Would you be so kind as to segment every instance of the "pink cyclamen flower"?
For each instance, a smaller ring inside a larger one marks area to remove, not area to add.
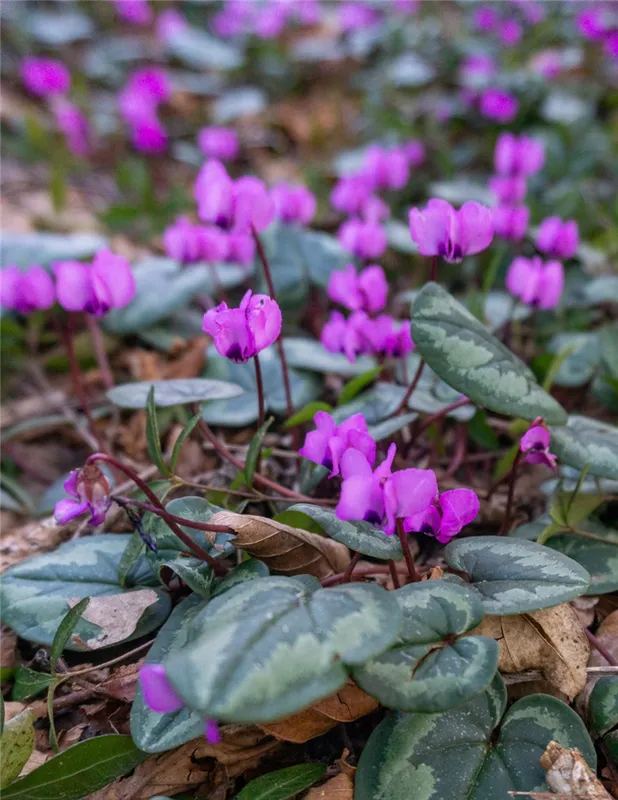
[[[63,98],[56,100],[53,104],[53,111],[56,121],[58,127],[65,137],[68,148],[74,154],[80,156],[88,156],[90,149],[90,144],[89,140],[90,130],[88,121],[86,117],[77,105]]]
[[[200,149],[207,157],[223,160],[221,161],[236,159],[240,148],[238,137],[235,131],[226,127],[210,126],[201,129],[198,133],[197,141]]]
[[[378,145],[373,145],[368,148],[364,158],[361,171],[369,180],[374,190],[399,190],[406,185],[409,175],[409,167],[408,158],[403,148],[386,149]]]
[[[494,29],[498,23],[499,19],[497,11],[492,6],[482,6],[475,10],[473,19],[474,25],[478,30],[485,31],[489,31]]]
[[[403,148],[409,164],[411,166],[419,166],[425,161],[426,153],[425,146],[420,140],[412,139],[403,144]]]
[[[367,432],[367,426],[364,416],[360,413],[353,415],[338,426],[335,423],[332,416],[326,412],[320,411],[313,417],[317,430],[307,433],[303,447],[299,450],[299,454],[313,462],[327,467],[330,471],[331,478],[339,474],[341,457],[346,450],[352,447],[361,452],[369,464],[373,465],[376,454],[376,443],[372,436]]]
[[[211,159],[205,163],[197,177],[194,191],[198,206],[198,215],[203,221],[213,223],[225,229],[246,232],[253,228],[259,232],[268,226],[274,217],[274,204],[262,181],[252,176],[245,176],[236,181],[232,180],[221,162]]]
[[[136,288],[134,275],[127,260],[105,249],[98,252],[91,265],[73,261],[56,262],[52,266],[56,279],[56,288],[59,304],[68,311],[84,311],[95,316],[102,316],[112,309],[126,306],[133,300]]]
[[[278,0],[270,0],[270,2],[264,3],[255,17],[253,23],[253,33],[259,37],[267,40],[276,38],[281,35],[286,27],[291,9],[288,3],[282,3]]]
[[[330,199],[331,205],[337,210],[344,213],[353,215],[360,214],[366,203],[371,196],[373,191],[372,183],[368,175],[361,173],[355,173],[353,174],[341,177],[331,192]]]
[[[564,271],[561,262],[555,261],[544,262],[537,256],[531,259],[521,257],[515,258],[508,270],[506,278],[506,285],[509,291],[527,305],[532,305],[544,310],[548,310],[556,307],[560,299],[564,285]]]
[[[366,521],[381,528],[388,534],[394,534],[396,520],[420,513],[432,503],[438,490],[435,474],[431,470],[407,469],[392,473],[391,469],[396,453],[396,445],[391,443],[386,460],[374,471],[364,455],[359,451],[352,448],[347,450],[341,458],[340,467],[343,478],[340,499],[334,511],[340,519]]]
[[[436,504],[430,506],[418,514],[407,516],[404,522],[404,531],[409,532],[419,532],[434,536],[441,543],[446,544],[477,516],[480,508],[478,497],[474,491],[463,488],[448,491],[440,494]]]
[[[218,353],[236,363],[243,363],[274,343],[281,333],[282,323],[282,315],[278,304],[267,295],[253,295],[252,290],[247,290],[238,309],[230,309],[225,302],[205,313],[203,320],[203,331],[213,337],[215,347]]]
[[[141,121],[132,127],[131,132],[131,141],[134,148],[140,152],[150,154],[159,154],[164,153],[167,147],[168,139],[167,133],[163,125],[158,118],[154,118]]]
[[[521,40],[523,35],[523,31],[522,27],[518,21],[513,19],[509,19],[501,23],[498,33],[499,38],[503,45],[510,47],[516,46]]]
[[[576,21],[579,32],[585,37],[589,39],[597,39],[602,38],[606,30],[605,19],[605,10],[600,6],[596,7],[591,5],[578,14]]]
[[[363,204],[360,210],[361,218],[366,222],[378,223],[387,219],[390,215],[390,208],[381,198],[376,195],[370,195]]]
[[[134,71],[131,75],[127,85],[137,93],[149,98],[156,103],[166,102],[170,99],[172,92],[172,86],[167,73],[163,69],[156,67],[147,67]]]
[[[550,434],[543,426],[533,426],[522,437],[520,443],[520,451],[525,454],[524,460],[529,463],[537,464],[542,463],[556,471],[556,456],[549,452],[550,440]]]
[[[356,218],[351,218],[342,224],[337,234],[340,244],[349,252],[361,259],[377,259],[387,250],[387,239],[385,230],[378,222],[371,220],[363,220]]]
[[[44,97],[67,94],[71,86],[71,77],[68,69],[61,62],[51,59],[31,57],[25,57],[21,64],[21,77],[27,91],[34,95]]]
[[[369,320],[363,328],[363,333],[370,343],[370,350],[374,355],[398,358],[404,357],[415,348],[411,336],[409,321],[398,321],[386,314],[381,314],[373,320]]]
[[[579,238],[577,222],[573,220],[562,221],[557,215],[546,219],[539,225],[536,241],[537,248],[551,257],[564,259],[568,259],[575,255],[579,246]]]
[[[618,59],[618,30],[615,30],[608,32],[604,38],[604,49],[608,56],[614,59]]]
[[[145,664],[140,668],[139,678],[144,700],[150,710],[160,713],[172,713],[184,707],[184,701],[178,696],[167,678],[165,667],[161,664]]]
[[[474,201],[466,202],[458,211],[444,200],[434,198],[429,201],[424,209],[412,208],[409,213],[409,220],[411,237],[416,243],[421,254],[427,256],[440,256],[450,263],[459,263],[467,255],[478,253],[487,248],[492,240],[494,232],[492,210]]]
[[[218,262],[226,259],[229,252],[229,243],[225,233],[214,227],[210,228],[192,223],[187,217],[181,217],[171,226],[166,229],[163,236],[163,245],[168,256],[182,263],[195,263],[201,261]]]
[[[365,312],[355,312],[346,320],[340,312],[333,310],[321,333],[321,343],[326,350],[333,353],[343,353],[350,362],[354,362],[358,355],[369,352],[369,343],[363,331],[369,320]]]
[[[131,24],[142,26],[147,26],[153,21],[154,17],[153,10],[145,0],[113,0],[117,12],[120,17]]]
[[[530,65],[533,70],[544,77],[549,78],[555,78],[562,72],[563,66],[563,60],[560,51],[547,49],[536,54],[531,60]]]
[[[242,231],[232,231],[224,235],[227,239],[228,252],[225,261],[232,263],[243,265],[248,265],[254,262],[256,248],[255,241],[250,233]]]
[[[286,183],[281,183],[272,188],[270,194],[274,207],[276,217],[287,224],[298,223],[305,225],[309,224],[315,215],[317,206],[317,201],[315,195],[303,185],[293,185]]]
[[[543,166],[545,158],[544,146],[542,142],[526,135],[517,136],[504,131],[497,139],[494,154],[494,162],[496,171],[502,175],[517,176],[529,176],[539,172]]]
[[[367,267],[358,274],[353,264],[347,264],[344,270],[335,271],[330,275],[327,292],[330,299],[352,311],[362,310],[371,313],[376,313],[385,307],[388,294],[388,284],[383,269],[378,265],[371,265]]]
[[[528,207],[524,205],[519,206],[501,205],[493,209],[493,217],[495,233],[497,236],[514,241],[521,241],[524,237],[528,228],[529,218],[529,211]]]
[[[527,190],[527,182],[525,177],[517,175],[509,176],[498,175],[492,176],[489,180],[489,188],[501,204],[508,205],[515,205],[519,204],[524,200]]]
[[[30,266],[25,272],[16,266],[10,266],[0,271],[0,305],[7,310],[15,310],[22,314],[26,314],[38,310],[47,310],[54,305],[56,298],[53,282],[49,273],[42,266]]]
[[[56,503],[54,510],[54,517],[62,526],[87,511],[90,515],[90,524],[97,526],[103,522],[112,502],[109,495],[110,489],[108,479],[99,468],[92,464],[87,464],[83,469],[72,471],[64,483],[64,490],[71,496]]]
[[[517,114],[519,107],[519,103],[516,97],[509,92],[498,89],[486,89],[481,95],[479,105],[479,109],[482,115],[487,118],[502,123],[508,123],[514,120]]]
[[[157,38],[163,42],[167,43],[184,31],[188,29],[189,26],[186,19],[182,13],[174,8],[169,8],[162,11],[157,15],[156,24],[156,32]]]
[[[213,17],[212,21],[213,31],[219,36],[226,38],[232,38],[244,32],[253,16],[254,8],[244,0],[227,0],[222,9]]]

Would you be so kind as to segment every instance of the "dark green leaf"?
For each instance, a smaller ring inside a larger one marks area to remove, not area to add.
[[[173,474],[183,445],[194,429],[201,418],[201,414],[198,413],[192,417],[188,422],[176,441],[174,445],[170,461],[170,469]]]
[[[227,382],[207,379],[194,378],[163,381],[150,381],[127,384],[116,386],[108,391],[107,395],[112,402],[123,408],[146,408],[149,394],[154,390],[154,404],[158,407],[171,406],[237,397],[243,393],[241,386]]]
[[[374,381],[382,373],[382,366],[376,366],[376,367],[348,381],[343,388],[338,398],[337,405],[341,406],[355,398],[363,389]]]
[[[162,474],[167,475],[171,474],[170,470],[164,460],[161,446],[156,407],[154,400],[155,385],[151,385],[147,395],[146,406],[146,434],[148,455],[153,463],[159,470]]]
[[[325,774],[327,768],[320,764],[313,764],[307,763],[285,768],[263,775],[247,784],[237,796],[235,800],[287,800],[294,797],[299,793],[311,786]]]
[[[60,658],[82,615],[88,606],[91,597],[85,597],[69,610],[59,625],[53,640],[50,652],[50,668],[53,675],[58,659]]]
[[[261,578],[268,577],[270,573],[266,564],[258,559],[250,558],[231,570],[218,582],[216,587],[212,594],[213,598],[218,596],[224,593],[240,583]]]
[[[116,735],[102,735],[76,744],[51,759],[12,785],[3,794],[4,800],[80,800],[89,796],[118,777],[128,773],[149,756],[137,748],[130,736]]]
[[[566,425],[554,426],[550,429],[552,450],[557,456],[559,461],[581,470],[588,466],[591,475],[613,479],[618,479],[618,429],[614,426],[584,416],[570,415]]]
[[[257,431],[251,441],[247,452],[247,456],[245,462],[244,473],[246,485],[251,488],[253,484],[253,478],[262,447],[263,439],[274,421],[274,417],[270,417]]]
[[[2,794],[4,798],[14,796],[6,788],[19,774],[32,753],[35,742],[35,735],[32,716],[30,710],[25,710],[5,722],[0,743],[0,787],[4,790]]]
[[[561,533],[551,536],[547,541],[547,545],[574,560],[591,574],[591,584],[585,594],[594,596],[605,593],[613,592],[618,590],[618,531],[607,528],[600,524],[592,521],[588,521],[578,527],[583,535],[575,533]],[[590,538],[585,536],[586,532],[598,538]]]
[[[145,549],[145,544],[138,534],[134,533],[129,540],[118,565],[118,582],[123,588],[127,583],[129,576],[139,559],[144,555]]]
[[[470,437],[476,444],[485,449],[490,450],[499,450],[500,444],[498,437],[492,428],[488,424],[486,420],[487,418],[485,412],[478,410],[468,424],[468,433]]]
[[[618,677],[612,676],[599,678],[590,696],[589,705],[591,720],[595,731],[603,737],[603,742],[611,758],[618,762]]]
[[[19,665],[15,670],[14,679],[14,684],[12,689],[11,698],[13,701],[22,702],[43,693],[54,679],[51,675],[33,670],[27,667]]]

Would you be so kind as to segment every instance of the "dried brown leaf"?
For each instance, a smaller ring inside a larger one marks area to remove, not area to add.
[[[319,579],[344,571],[350,560],[350,555],[347,547],[330,539],[265,518],[252,515],[244,515],[223,511],[214,515],[210,521],[214,524],[228,525],[235,531],[236,537],[232,543],[235,547],[265,562],[273,574],[291,576],[299,574],[310,574]]]
[[[354,784],[350,777],[344,773],[340,773],[326,782],[322,786],[312,788],[308,793],[305,800],[353,800],[353,794]]]
[[[585,760],[579,750],[565,748],[556,741],[550,741],[540,760],[540,764],[546,771],[546,781],[549,788],[556,794],[564,794],[569,797],[577,798],[583,800],[611,800],[611,797],[598,779]]]
[[[101,684],[101,688],[110,696],[124,702],[133,702],[136,693],[139,670],[144,660],[142,659],[135,663],[121,666],[115,670],[111,676]]]
[[[83,619],[96,625],[101,629],[97,635],[81,643],[86,645],[86,649],[92,650],[118,643],[127,639],[135,630],[139,621],[147,608],[157,600],[158,596],[154,590],[145,588],[134,592],[130,592],[119,595],[105,595],[92,597],[86,609],[82,615]],[[70,598],[66,601],[72,607],[80,602],[80,598]]]
[[[586,666],[590,651],[589,644],[576,612],[566,603],[555,607],[527,614],[499,617],[486,617],[475,632],[497,639],[500,645],[499,670],[508,673],[517,673],[538,668],[551,686],[573,699],[586,685]]]

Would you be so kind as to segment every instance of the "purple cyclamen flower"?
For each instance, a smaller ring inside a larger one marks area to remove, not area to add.
[[[157,38],[163,42],[167,43],[174,39],[179,34],[187,30],[189,26],[185,17],[180,11],[174,8],[168,8],[159,13],[156,20],[156,32]]]
[[[556,307],[560,299],[564,285],[564,271],[561,262],[555,261],[544,262],[537,256],[531,259],[521,257],[515,258],[508,270],[506,278],[506,285],[509,291],[527,305],[532,305],[544,310],[548,310]]]
[[[338,5],[338,19],[341,30],[345,32],[352,32],[357,30],[370,28],[378,24],[381,18],[379,12],[374,8],[356,0],[350,0],[350,2],[344,2]]]
[[[515,205],[519,204],[524,200],[527,190],[527,182],[525,177],[518,175],[508,176],[498,175],[492,176],[489,180],[489,188],[501,204],[508,205]]]
[[[181,217],[171,226],[166,229],[163,236],[163,245],[168,256],[182,263],[195,263],[201,261],[217,262],[226,260],[229,252],[229,246],[226,234],[215,227],[207,227],[192,223],[187,217]]]
[[[427,256],[440,256],[450,263],[459,263],[466,255],[478,253],[487,248],[492,240],[494,232],[492,210],[474,201],[466,202],[458,211],[444,200],[434,198],[429,201],[424,209],[412,208],[409,213],[409,220],[411,237],[416,243],[421,254]]]
[[[478,514],[480,507],[478,497],[474,491],[463,488],[448,491],[440,494],[436,504],[430,506],[418,514],[407,516],[404,522],[404,531],[409,532],[419,532],[434,536],[441,544],[446,544],[459,533],[464,527],[475,519]]]
[[[381,314],[373,320],[369,320],[362,330],[364,335],[370,344],[370,352],[377,356],[400,358],[405,356],[415,348],[411,336],[409,321],[398,321],[386,314]]]
[[[522,437],[520,443],[520,451],[525,454],[524,460],[529,463],[537,464],[541,463],[544,464],[553,470],[556,470],[556,456],[549,452],[550,440],[550,434],[543,426],[533,426]]]
[[[226,234],[228,249],[227,256],[225,260],[230,263],[245,265],[253,263],[255,256],[256,247],[255,242],[251,234],[243,231],[232,231]]]
[[[589,39],[595,39],[602,38],[606,30],[605,19],[605,10],[601,7],[590,6],[578,14],[576,21],[579,32],[585,37]]]
[[[529,211],[528,207],[524,205],[519,206],[501,205],[493,209],[493,217],[495,233],[497,236],[514,241],[521,241],[524,237],[528,228],[529,218]]]
[[[289,14],[292,9],[287,6],[290,4],[282,3],[278,0],[273,0],[263,4],[254,19],[253,24],[253,33],[259,37],[268,40],[277,38],[284,30],[288,21]]]
[[[154,14],[152,9],[145,0],[113,0],[117,12],[120,17],[131,24],[142,26],[148,26],[153,20]]]
[[[510,47],[516,46],[521,40],[523,35],[523,31],[522,27],[518,21],[513,19],[502,21],[498,31],[498,36],[503,45]]]
[[[478,86],[483,85],[490,78],[494,77],[497,71],[496,63],[492,57],[487,55],[479,54],[466,57],[459,68],[459,72],[460,80],[467,85]]]
[[[604,49],[608,56],[614,59],[618,59],[618,30],[615,30],[608,32],[604,38]]]
[[[112,502],[109,495],[110,489],[108,479],[99,468],[92,464],[87,464],[83,469],[72,471],[64,483],[64,490],[71,496],[56,503],[54,510],[54,517],[62,526],[70,521],[86,512],[90,514],[90,524],[97,526],[103,523]]]
[[[230,309],[225,302],[205,313],[203,320],[203,331],[213,337],[215,347],[218,353],[236,363],[243,363],[274,343],[281,333],[282,323],[282,315],[278,304],[267,295],[253,295],[252,290],[247,290],[238,309]]]
[[[366,150],[361,171],[369,180],[374,190],[400,190],[406,185],[409,175],[409,165],[406,153],[403,148],[386,149],[378,145],[373,145]]]
[[[352,311],[362,310],[371,313],[376,313],[385,307],[388,294],[388,284],[383,269],[378,265],[369,265],[358,274],[353,264],[347,264],[344,270],[335,271],[330,275],[327,292],[330,299]]]
[[[54,305],[56,298],[53,282],[49,273],[42,266],[30,266],[25,272],[16,266],[10,266],[0,271],[0,305],[7,310],[15,310],[22,314],[26,314],[38,310],[47,310]]]
[[[326,412],[320,411],[313,417],[317,430],[309,432],[306,436],[304,445],[299,451],[300,455],[317,464],[323,465],[329,469],[331,478],[340,473],[340,461],[343,454],[348,448],[354,448],[362,453],[370,465],[374,464],[376,453],[376,443],[372,436],[367,432],[367,426],[364,416],[360,413],[353,415],[338,426],[335,423],[332,416]]]
[[[476,28],[481,31],[489,31],[494,29],[498,23],[499,19],[497,11],[492,6],[482,6],[475,10],[473,21]]]
[[[369,320],[365,312],[354,312],[347,320],[339,311],[333,311],[321,332],[321,343],[326,350],[333,353],[343,353],[350,362],[354,362],[357,356],[369,351],[369,344],[363,331]]]
[[[194,191],[198,206],[198,215],[203,221],[213,223],[225,229],[247,232],[253,228],[259,232],[269,225],[274,215],[274,205],[263,182],[253,176],[245,176],[236,181],[231,179],[223,165],[219,161],[212,159],[205,163],[197,177]]]
[[[227,0],[222,9],[213,17],[212,22],[213,31],[219,36],[226,38],[232,38],[244,32],[253,16],[254,10],[253,6],[245,0]]]
[[[61,62],[51,59],[31,57],[25,57],[21,64],[21,77],[27,91],[34,95],[44,97],[67,94],[71,86],[71,77],[69,71]]]
[[[134,71],[131,75],[127,84],[132,89],[137,93],[150,98],[157,103],[166,102],[170,99],[172,92],[172,86],[167,74],[163,69],[155,67],[147,67]]]
[[[341,225],[338,232],[338,239],[344,249],[361,259],[375,259],[380,257],[385,251],[387,247],[387,239],[385,230],[378,222],[371,220],[366,221],[352,217]]]
[[[126,306],[133,300],[136,288],[133,272],[127,260],[105,249],[98,252],[91,265],[73,261],[56,262],[52,266],[56,279],[56,289],[59,303],[66,311],[84,311],[95,316],[102,316],[112,309]]]
[[[341,458],[340,467],[343,478],[339,503],[334,510],[339,519],[365,521],[380,527],[388,534],[394,534],[396,519],[408,517],[420,513],[432,503],[438,490],[435,474],[431,470],[407,469],[392,473],[391,469],[396,453],[396,445],[391,443],[386,460],[374,471],[364,455],[359,451],[352,448],[347,450]]]
[[[272,188],[270,194],[274,207],[276,217],[287,224],[299,223],[305,225],[309,224],[315,215],[317,206],[317,201],[315,195],[303,185],[293,185],[286,183],[281,183]]]
[[[506,91],[498,89],[486,89],[481,95],[479,105],[479,109],[482,115],[487,118],[500,123],[508,123],[513,121],[517,114],[519,107],[519,103],[516,97],[512,94]]]
[[[154,118],[147,120],[143,120],[133,126],[131,130],[131,141],[134,148],[140,152],[151,154],[160,154],[166,151],[168,140],[167,134],[163,125],[158,118]]]
[[[519,176],[529,176],[538,172],[543,166],[545,158],[544,146],[542,142],[533,138],[523,135],[518,136],[504,131],[497,139],[494,154],[494,160],[496,171],[502,175]]]
[[[371,195],[365,201],[360,211],[361,218],[366,222],[378,223],[387,219],[390,215],[390,208],[381,198],[376,195]]]
[[[200,149],[207,157],[221,160],[223,161],[236,159],[240,148],[238,137],[235,131],[226,127],[210,126],[201,129],[198,133],[197,141]]]
[[[544,219],[539,227],[536,240],[536,245],[539,250],[554,258],[567,259],[575,255],[579,246],[579,238],[577,222],[573,220],[562,221],[557,215]]]
[[[340,178],[330,195],[330,200],[332,207],[341,212],[352,215],[360,214],[365,204],[372,194],[373,188],[371,181],[367,175],[360,173],[355,173]]]
[[[89,138],[90,130],[88,121],[86,117],[77,105],[63,98],[58,98],[52,105],[53,112],[56,120],[56,124],[65,137],[68,148],[74,154],[80,156],[87,156],[90,151],[90,145]]]

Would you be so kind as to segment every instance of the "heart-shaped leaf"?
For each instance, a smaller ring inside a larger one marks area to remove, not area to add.
[[[332,510],[308,504],[300,503],[289,507],[287,511],[295,511],[303,513],[315,521],[332,539],[345,545],[352,550],[371,557],[386,560],[392,559],[398,561],[404,557],[398,537],[394,536],[389,536],[379,529],[366,522],[349,522],[339,519]]]
[[[506,692],[502,679],[497,675],[488,689],[457,708],[438,714],[391,714],[372,733],[362,753],[355,781],[355,800],[453,800],[463,798],[470,800],[509,800],[511,791],[548,791],[545,781],[545,771],[538,762],[550,740],[554,740],[566,747],[577,747],[590,766],[595,769],[596,757],[593,744],[579,716],[565,704],[551,696],[538,694],[518,700],[502,719],[506,703]]]
[[[127,588],[119,584],[118,567],[124,551],[131,540],[131,535],[103,534],[66,542],[54,552],[26,559],[5,572],[0,590],[3,621],[22,637],[40,644],[51,646],[59,626],[71,607],[87,596],[91,598],[88,608],[77,624],[73,635],[67,644],[67,649],[80,651],[141,637],[160,626],[169,614],[171,604],[168,594],[160,588],[142,588],[156,586],[156,579],[146,559],[140,558],[128,577]],[[132,626],[132,632],[122,639],[114,638],[114,630],[127,630]],[[137,603],[132,603],[131,595],[136,595]]]
[[[494,536],[479,536],[450,542],[445,549],[445,559],[450,567],[468,574],[473,587],[481,593],[486,614],[512,614],[538,610],[565,602],[586,593],[590,582],[590,576],[584,568],[571,559],[549,548],[531,541],[510,539]]]
[[[269,569],[265,563],[255,558],[249,558],[231,570],[222,578],[218,582],[212,594],[213,598],[222,594],[243,582],[263,578],[269,576]]]
[[[326,350],[321,343],[313,339],[301,337],[284,338],[284,348],[289,366],[314,372],[325,373],[330,373],[345,377],[362,375],[375,367],[375,359],[368,356],[360,356],[353,362],[349,361],[343,353],[332,353]]]
[[[232,398],[243,394],[243,387],[224,381],[200,378],[138,382],[116,386],[107,392],[107,396],[112,402],[121,407],[135,409],[146,408],[149,391],[154,388],[154,404],[158,407],[164,407]]]
[[[553,379],[554,385],[572,387],[582,386],[590,380],[598,366],[601,356],[599,338],[596,333],[559,333],[553,337],[548,344],[548,348],[551,353],[558,355],[568,351],[567,355],[561,363]]]
[[[570,415],[566,425],[556,426],[551,427],[551,446],[560,461],[570,466],[582,470],[587,466],[591,475],[618,480],[618,429],[614,426],[583,416]]]
[[[500,413],[531,420],[541,415],[552,424],[563,424],[566,420],[566,413],[558,403],[537,384],[532,372],[462,305],[436,283],[427,283],[420,292],[413,303],[411,331],[417,350],[436,373],[453,388],[468,397],[476,404]]]
[[[486,636],[470,636],[455,639],[478,625],[484,616],[483,604],[476,592],[466,587],[439,581],[428,581],[409,585],[394,593],[402,612],[403,624],[397,643],[389,650],[354,670],[354,680],[366,691],[388,707],[404,711],[439,712],[458,705],[487,688],[496,673],[499,651],[497,643]]]
[[[140,685],[131,710],[130,724],[132,736],[138,748],[149,753],[166,751],[179,746],[201,735],[204,728],[204,720],[202,715],[185,707],[175,712],[162,714],[151,711],[144,701]],[[179,603],[159,631],[156,639],[146,656],[145,663],[161,663],[171,651],[181,648],[189,641],[189,633],[191,624],[196,615],[206,607],[206,601],[196,594],[192,594]]]
[[[249,425],[258,419],[258,398],[253,363],[236,364],[220,356],[212,346],[207,350],[207,367],[203,377],[231,382],[241,387],[244,391],[243,395],[226,400],[209,402],[202,410],[203,418],[210,424],[238,427]],[[286,414],[286,402],[281,365],[275,348],[269,348],[260,352],[260,357],[265,397],[265,411],[281,416]],[[322,395],[322,381],[317,375],[289,368],[289,374],[293,407],[299,409]]]
[[[584,594],[594,595],[618,591],[618,531],[606,527],[592,521],[588,521],[578,526],[584,533],[588,532],[598,539],[572,533],[562,533],[550,537],[545,544],[550,547],[562,553],[575,561],[588,571],[591,576],[590,588]]]
[[[268,722],[291,714],[340,689],[347,680],[347,665],[359,664],[381,652],[393,642],[398,634],[401,620],[399,608],[391,593],[374,584],[350,584],[322,590],[315,579],[271,577],[243,583],[211,601],[193,622],[188,645],[172,651],[164,662],[171,683],[187,705],[203,715],[234,722]]]

